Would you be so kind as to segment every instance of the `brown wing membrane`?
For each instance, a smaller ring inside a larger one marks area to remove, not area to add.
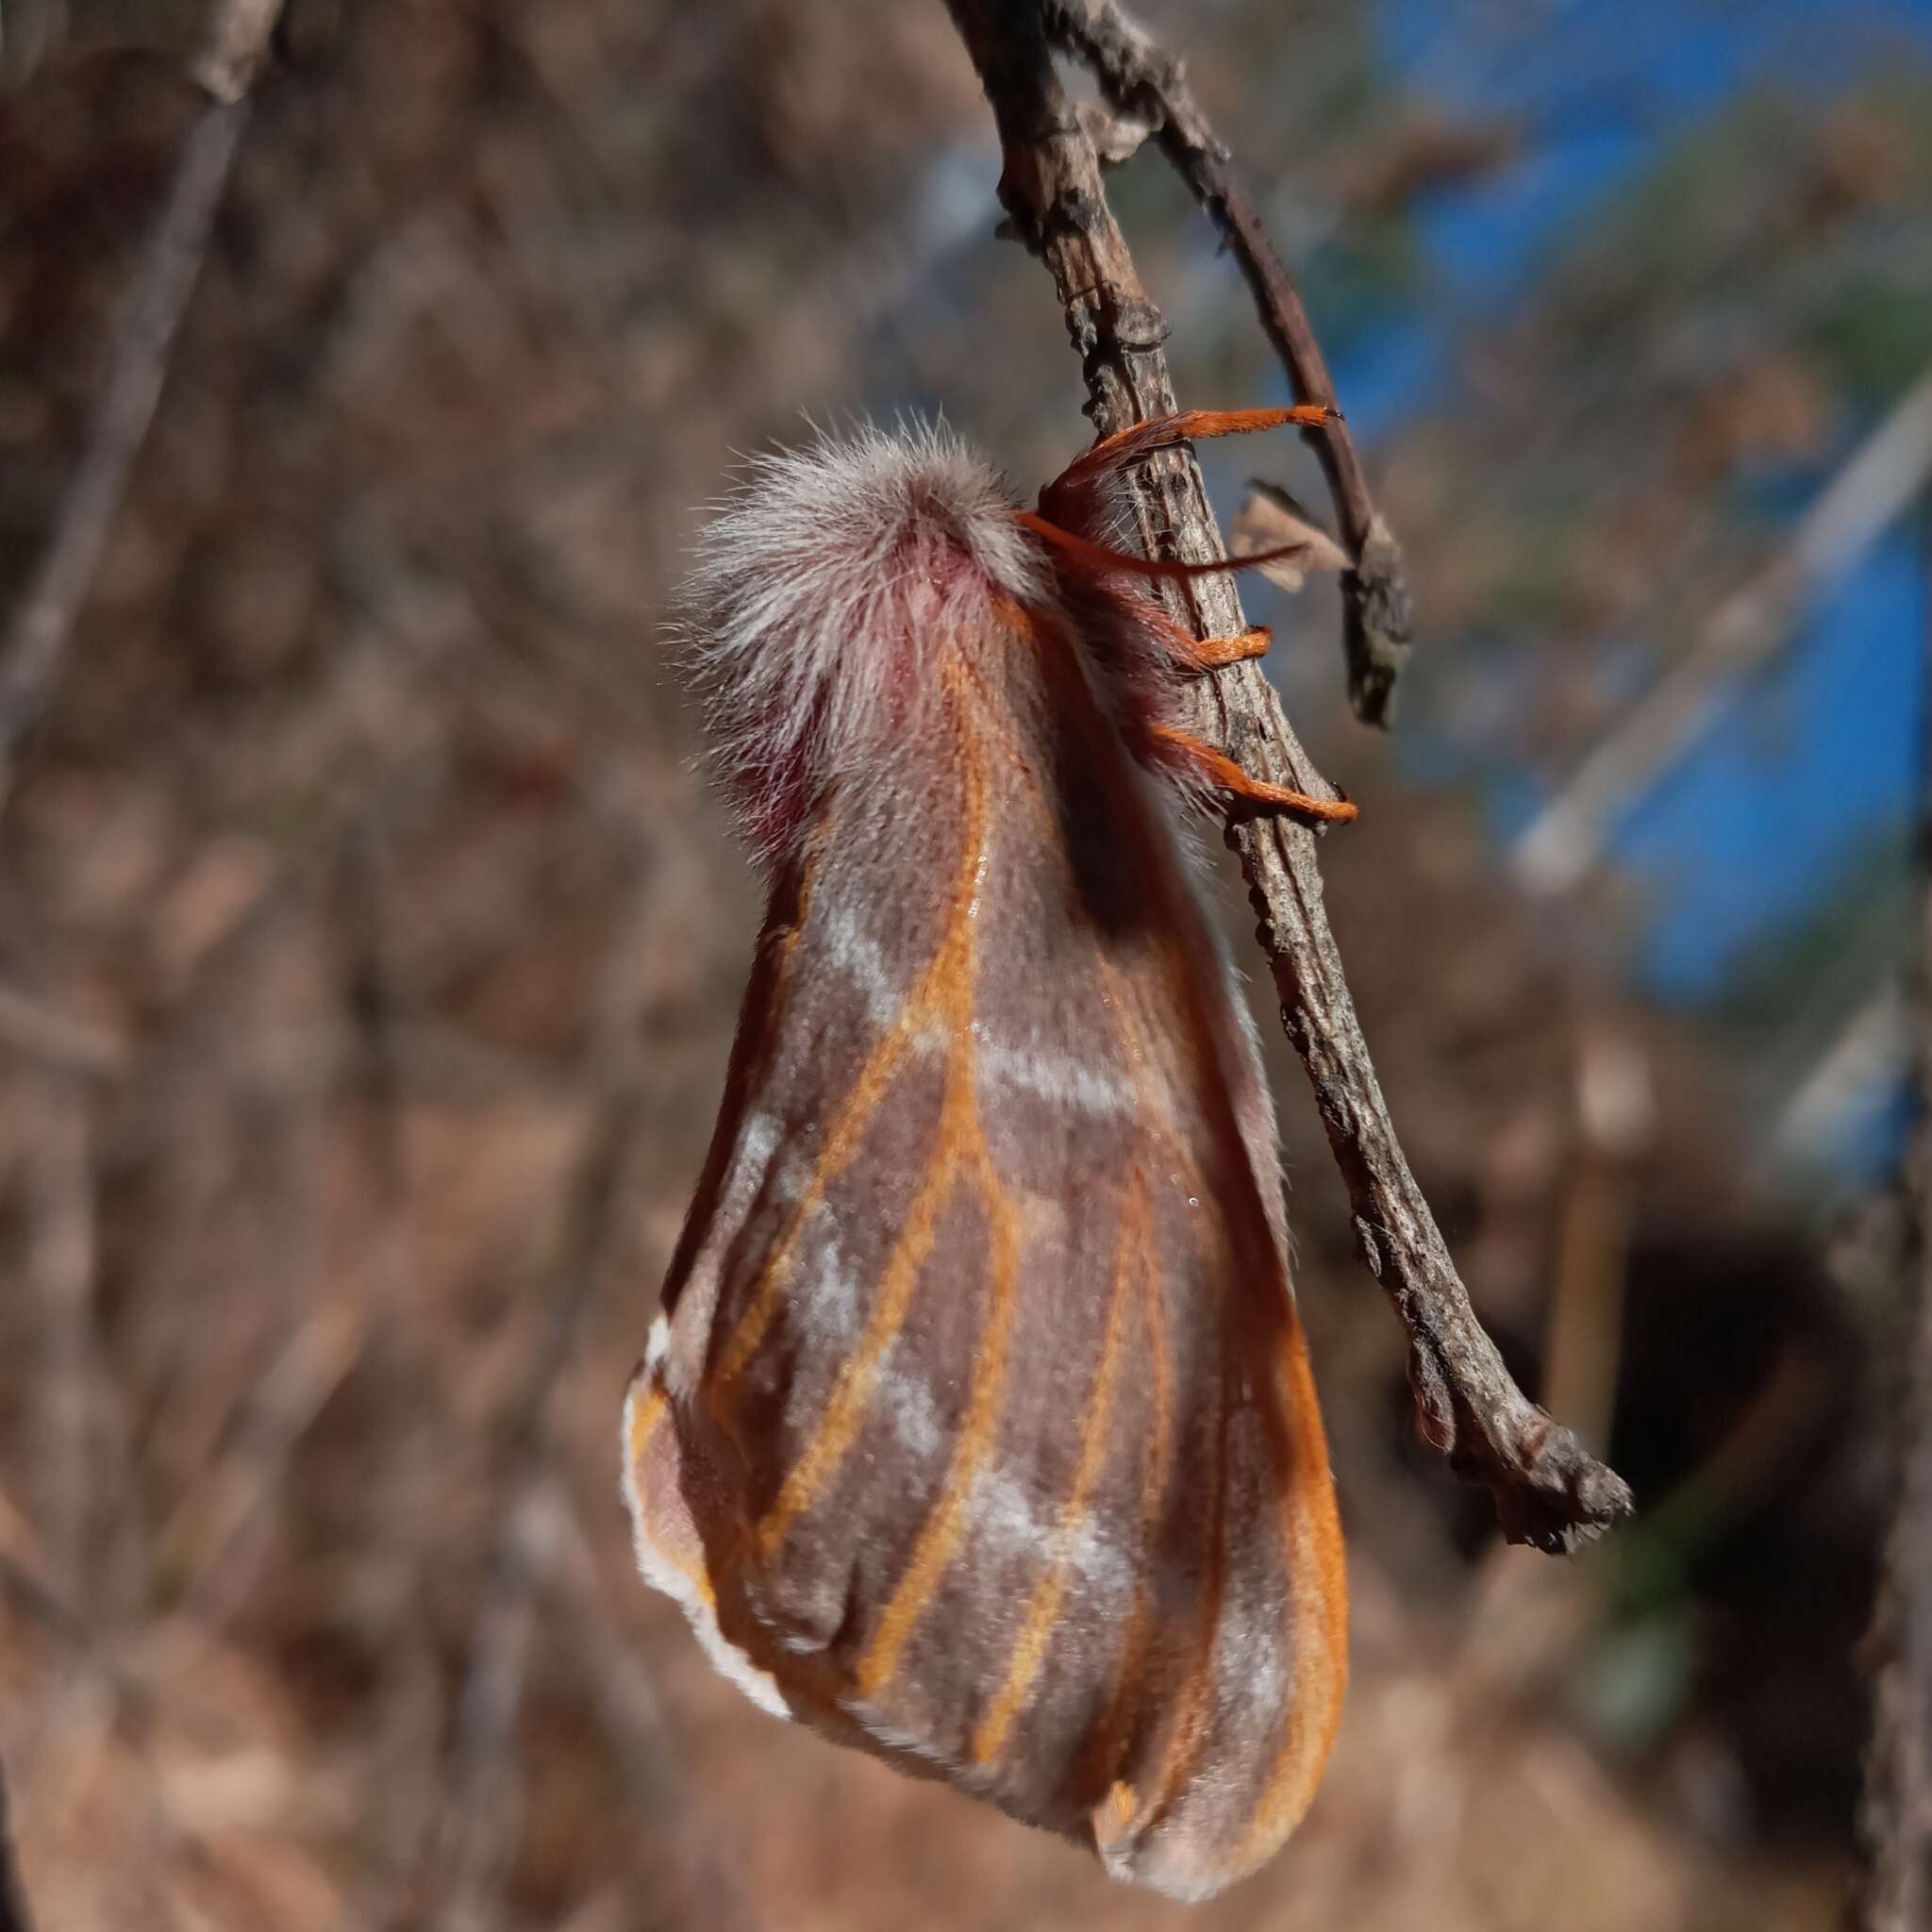
[[[1112,1871],[1182,1896],[1205,1896],[1262,1861],[1302,1814],[1331,1743],[1344,1677],[1341,1555],[1324,1443],[1288,1278],[1266,1099],[1224,961],[1158,805],[1094,696],[1091,669],[1060,618],[1009,608],[941,658],[948,744],[840,790],[775,893],[712,1154],[629,1407],[632,1499],[645,1574],[681,1599],[716,1658],[763,1701],[1097,1847]]]

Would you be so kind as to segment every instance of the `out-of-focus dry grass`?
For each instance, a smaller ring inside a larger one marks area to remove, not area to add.
[[[1821,1926],[1832,1921],[1843,1827],[1769,1837],[1744,1697],[1685,1692],[1657,1727],[1589,1717],[1657,1647],[1624,1572],[1490,1550],[1447,1482],[1402,1461],[1396,1330],[1355,1269],[1297,1068],[1280,1067],[1312,1324],[1352,1536],[1357,1674],[1336,1768],[1301,1840],[1255,1885],[1193,1914],[1108,1886],[1083,1855],[763,1718],[706,1670],[678,1618],[632,1577],[616,1488],[616,1411],[708,1134],[756,913],[755,890],[698,776],[658,628],[682,546],[735,449],[821,413],[925,389],[980,408],[1001,454],[1041,474],[1078,443],[1077,385],[1042,277],[1011,249],[965,282],[925,172],[946,143],[988,140],[974,80],[938,7],[342,5],[298,69],[267,84],[133,494],[0,839],[0,1743],[28,1891],[42,1927],[626,1926]],[[1401,1122],[1492,1314],[1531,1357],[1569,1158],[1575,1027],[1602,1007],[1500,897],[1457,806],[1375,798],[1354,844],[1332,841],[1335,911]],[[126,64],[50,79],[0,108],[0,591],[20,583],[69,465],[119,286],[192,102],[173,80]],[[1625,1018],[1663,1081],[1664,1141],[1641,1220],[1707,1241],[1714,1307],[1757,1310],[1770,1365],[1697,1375],[1667,1294],[1634,1290],[1635,1448],[1652,1485],[1747,1528],[1799,1457],[1840,1505],[1824,1403],[1761,1413],[1781,1350],[1829,1364],[1829,1349],[1723,1278],[1756,1211],[1724,1175],[1723,1083],[1666,1027]],[[1694,1639],[1790,1666],[1753,1593],[1810,1588],[1771,1532],[1737,1596],[1685,1599]],[[1841,1741],[1795,1725],[1793,1786],[1847,1770]],[[1376,755],[1347,750],[1366,799]]]

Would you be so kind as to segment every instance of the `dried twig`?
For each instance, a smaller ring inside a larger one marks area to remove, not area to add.
[[[538,1613],[557,1555],[557,1494],[549,1474],[551,1447],[545,1414],[588,1307],[617,1198],[617,1180],[635,1119],[635,1092],[627,1081],[610,1091],[573,1203],[561,1279],[538,1354],[510,1420],[512,1467],[503,1489],[490,1572],[475,1619],[456,1722],[456,1740],[437,1856],[447,1922],[462,1926],[488,1926],[498,1917],[500,1883],[513,1846],[521,1784],[512,1746]]]
[[[1146,127],[1222,233],[1250,287],[1265,330],[1284,364],[1296,401],[1336,407],[1338,399],[1306,308],[1224,146],[1191,94],[1181,63],[1124,17],[1114,0],[1046,0],[1043,11],[1050,38],[1089,63],[1110,105],[1135,127]],[[1306,431],[1322,463],[1353,566],[1342,576],[1344,641],[1351,703],[1363,722],[1386,726],[1411,636],[1412,608],[1399,544],[1374,503],[1351,433],[1339,413],[1321,429]]]
[[[125,1074],[130,1056],[125,1042],[118,1037],[69,1017],[18,990],[0,983],[0,1053],[22,1058],[45,1072],[74,1078],[107,1080]]]
[[[222,0],[205,19],[197,18],[192,75],[216,97],[200,110],[182,147],[158,218],[134,275],[128,306],[116,337],[108,374],[86,433],[82,458],[58,508],[47,547],[0,644],[0,812],[4,812],[23,743],[45,709],[59,675],[74,626],[96,573],[133,467],[153,421],[174,344],[201,267],[245,122],[247,89],[269,43],[280,0]]]
[[[181,151],[162,212],[136,275],[132,300],[117,341],[109,374],[87,432],[85,451],[58,511],[50,541],[0,648],[0,809],[4,809],[22,744],[45,709],[60,671],[75,619],[91,588],[133,467],[155,413],[173,344],[194,285],[245,117],[245,104],[216,104],[203,110]]]
[[[1410,1367],[1422,1433],[1463,1474],[1491,1488],[1507,1536],[1553,1550],[1607,1527],[1630,1507],[1626,1486],[1519,1391],[1480,1324],[1391,1124],[1324,910],[1313,832],[1279,817],[1235,822],[1227,835],[1241,859],[1291,1039],[1303,1058],[1353,1206],[1359,1251],[1394,1303],[1410,1337]],[[1174,400],[1162,350],[1166,323],[1146,296],[1107,202],[1096,150],[1056,74],[1049,33],[1052,0],[948,0],[995,113],[1005,153],[1001,194],[1015,231],[1052,271],[1089,388],[1088,411],[1103,434],[1172,408]],[[1306,756],[1264,675],[1250,661],[1198,682],[1199,723],[1258,775],[1321,796],[1334,795]],[[1191,452],[1151,458],[1135,477],[1136,511],[1148,552],[1213,561],[1225,556]],[[1191,580],[1179,594],[1200,635],[1231,635],[1243,625],[1232,578],[1217,575]]]
[[[1932,1505],[1932,1292],[1927,1291],[1925,1253],[1922,1247],[1910,1273],[1912,1308],[1901,1379],[1909,1385],[1897,1401],[1902,1436],[1897,1500],[1884,1556],[1882,1582],[1866,1647],[1875,1659],[1873,1734],[1867,1749],[1859,1824],[1868,1857],[1858,1917],[1864,1932],[1921,1932],[1932,1911],[1932,1732],[1926,1718],[1927,1687],[1932,1684],[1932,1544],[1923,1527]]]
[[[31,1932],[24,1887],[20,1879],[12,1849],[4,1773],[0,1769],[0,1932]]]
[[[24,1307],[31,1311],[34,1361],[27,1382],[26,1413],[35,1444],[28,1467],[45,1567],[97,1619],[111,1620],[142,1563],[145,1514],[134,1493],[127,1414],[104,1356],[97,1296],[100,1273],[99,1181],[94,1094],[84,1074],[101,1071],[106,1062],[66,1049],[100,1045],[104,1037],[58,1018],[35,996],[0,988],[0,1070],[19,1050],[25,1064],[13,1089],[36,1128],[25,1162],[25,1241],[21,1277]],[[40,937],[25,908],[9,897],[5,923],[10,962],[38,991],[42,974]],[[0,1497],[0,1541],[8,1524],[5,1499]]]
[[[1558,895],[1581,885],[1597,865],[1623,815],[1710,723],[1724,691],[1768,660],[1790,638],[1802,614],[1819,591],[1842,578],[1893,523],[1932,476],[1932,373],[1926,373],[1862,445],[1813,504],[1784,548],[1765,569],[1724,599],[1662,680],[1596,745],[1563,790],[1532,823],[1517,843],[1512,863],[1520,880],[1533,891]]]
[[[41,1130],[33,1150],[28,1242],[25,1274],[40,1331],[40,1357],[33,1382],[40,1439],[35,1458],[42,1491],[41,1505],[55,1574],[81,1597],[94,1596],[97,1580],[90,1564],[97,1497],[94,1414],[100,1373],[94,1340],[94,1298],[97,1270],[96,1200],[90,1127],[84,1097],[65,1082],[48,1081],[38,1097]]]
[[[368,1509],[360,1557],[348,1595],[382,1658],[374,1754],[382,1770],[379,1813],[357,1883],[356,1901],[364,1923],[389,1924],[396,1899],[418,1865],[436,1822],[437,1768],[444,1719],[445,1681],[425,1611],[425,1572],[433,1553],[421,1526],[431,1512],[438,1458],[434,1419],[423,1397],[433,1377],[417,1324],[410,1319],[415,1271],[409,1216],[410,1178],[403,1121],[415,1093],[403,1043],[409,1030],[411,1003],[395,957],[392,865],[399,827],[420,818],[425,796],[393,789],[355,814],[341,831],[336,889],[343,962],[342,1005],[352,1043],[345,1070],[359,1101],[358,1155],[369,1202],[363,1308],[369,1343],[360,1370],[368,1391],[371,1437],[385,1479]],[[358,766],[380,771],[392,755],[373,733]]]
[[[569,1627],[568,1649],[603,1723],[639,1808],[656,1821],[672,1870],[656,1872],[660,1912],[673,1923],[680,1884],[703,1906],[704,1923],[717,1932],[756,1932],[763,1922],[748,1899],[734,1853],[738,1840],[720,1826],[702,1792],[680,1772],[658,1696],[635,1646],[616,1626],[610,1613],[610,1593],[599,1570],[591,1537],[571,1501],[552,1480],[558,1592]]]
[[[1878,1269],[1898,1289],[1896,1381],[1890,1397],[1892,1492],[1878,1588],[1865,1650],[1873,1679],[1873,1716],[1858,1823],[1866,1855],[1857,1921],[1862,1932],[1918,1932],[1932,1921],[1932,1120],[1924,1104],[1932,1098],[1932,788],[1920,800],[1920,929],[1909,1003],[1922,1119],[1904,1179],[1908,1223],[1905,1241],[1879,1241]],[[1924,639],[1932,655],[1932,628]]]
[[[1874,1715],[1859,1822],[1868,1853],[1858,1920],[1865,1932],[1918,1932],[1932,1920],[1932,1541],[1925,1528],[1932,1512],[1932,1246],[1926,1242],[1926,1196],[1932,1142],[1922,1128],[1915,1167],[1916,1252],[1903,1274],[1907,1287],[1900,1325],[1899,1388],[1894,1397],[1895,1495],[1867,1651],[1874,1667]]]
[[[591,1042],[588,1085],[600,1095],[597,1116],[562,1230],[557,1284],[540,1343],[507,1422],[509,1467],[502,1489],[490,1574],[475,1618],[457,1720],[448,1793],[436,1850],[436,1881],[441,1888],[444,1923],[487,1928],[498,1916],[502,1874],[511,1847],[521,1790],[511,1746],[537,1616],[558,1556],[558,1497],[550,1474],[549,1407],[588,1314],[623,1198],[621,1180],[639,1121],[641,1093],[624,991],[635,977],[636,947],[618,942],[603,974],[603,1017]]]
[[[1656,1104],[1651,1068],[1642,1049],[1600,1020],[1587,1027],[1579,1043],[1576,1072],[1576,1137],[1562,1199],[1544,1351],[1543,1392],[1593,1453],[1607,1446],[1619,1378],[1627,1273],[1643,1160],[1656,1139]]]
[[[1848,1018],[1804,1074],[1778,1116],[1774,1143],[1779,1157],[1823,1164],[1854,1111],[1905,1074],[1910,1060],[1910,1028],[1907,999],[1898,982],[1888,976]]]
[[[161,1536],[168,1571],[180,1573],[198,1624],[207,1631],[218,1630],[246,1604],[275,1523],[276,1505],[285,1498],[292,1458],[328,1403],[361,1362],[369,1344],[369,1326],[361,1308],[327,1302],[308,1312],[251,1387],[240,1407],[232,1442],[212,1468],[191,1489]]]
[[[502,1888],[514,1854],[524,1785],[514,1742],[539,1611],[555,1557],[555,1496],[544,1479],[541,1454],[532,1452],[504,1496],[491,1570],[475,1619],[457,1719],[456,1752],[437,1848],[440,1890],[434,1904],[438,1922],[472,1932],[499,1924],[503,1916]]]
[[[220,101],[236,101],[246,92],[279,11],[279,0],[8,0],[0,8],[0,88],[24,86],[58,63],[107,53],[150,55],[180,66]]]

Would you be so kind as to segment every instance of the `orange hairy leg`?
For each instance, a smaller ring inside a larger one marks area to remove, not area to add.
[[[1330,823],[1348,823],[1357,817],[1357,808],[1346,799],[1327,800],[1253,777],[1234,759],[1193,735],[1171,726],[1154,724],[1148,730],[1163,760],[1252,807],[1291,811]]]
[[[1138,457],[1182,441],[1257,432],[1291,425],[1311,428],[1341,418],[1340,410],[1324,405],[1299,405],[1288,407],[1223,411],[1194,410],[1174,412],[1131,425],[1101,441],[1070,464],[1051,487],[1054,491],[1079,487]]]
[[[1231,638],[1196,640],[1177,622],[1174,626],[1178,638],[1188,639],[1185,649],[1176,644],[1175,655],[1187,662],[1206,671],[1265,656],[1272,644],[1273,633],[1271,626],[1253,626]]]
[[[1270,626],[1253,626],[1232,637],[1199,639],[1184,625],[1156,604],[1143,600],[1136,602],[1133,615],[1144,633],[1159,642],[1177,665],[1187,671],[1209,671],[1265,656],[1272,644],[1273,632]]]
[[[1041,504],[1056,506],[1074,520],[1084,491],[1129,460],[1185,440],[1245,433],[1293,424],[1314,428],[1341,413],[1326,406],[1300,405],[1286,408],[1177,412],[1132,425],[1099,442],[1074,462],[1041,494]],[[1327,823],[1348,823],[1358,814],[1347,800],[1326,800],[1254,777],[1224,753],[1174,725],[1147,725],[1150,747],[1163,762],[1254,808],[1287,810]],[[1258,566],[1298,556],[1305,546],[1295,543],[1223,561],[1197,563],[1141,558],[1092,541],[1039,511],[1019,511],[1020,525],[1065,558],[1075,568],[1102,581],[1116,573],[1169,581]],[[1200,639],[1152,601],[1134,608],[1134,621],[1182,667],[1193,671],[1211,671],[1266,654],[1273,633],[1257,627],[1226,639]]]
[[[1196,562],[1143,558],[1109,547],[1080,536],[1036,511],[1019,510],[1014,515],[1021,525],[1093,575],[1127,574],[1157,580],[1178,580],[1251,568],[1306,555],[1306,545],[1297,542],[1224,560]]]
[[[1159,645],[1183,672],[1208,672],[1265,656],[1272,646],[1273,631],[1271,626],[1252,626],[1232,637],[1200,639],[1158,605],[1142,598],[1122,600],[1134,626]],[[1130,567],[1145,560],[1122,555],[1121,560]],[[1110,560],[1116,553],[1102,551]]]
[[[1225,411],[1197,410],[1173,412],[1134,425],[1102,440],[1075,459],[1041,492],[1041,507],[1062,506],[1134,459],[1182,441],[1257,432],[1290,425],[1311,428],[1340,418],[1340,410],[1323,404]],[[1141,558],[1099,544],[1063,526],[1068,519],[1024,510],[1017,513],[1021,525],[1082,565],[1101,573],[1123,572],[1157,579],[1181,579],[1284,560],[1299,554],[1304,546],[1291,544],[1225,561],[1195,563]]]
[[[1329,823],[1347,823],[1357,816],[1357,807],[1345,800],[1324,800],[1254,777],[1225,754],[1176,726],[1148,725],[1148,739],[1162,761],[1257,808],[1291,810]],[[1248,556],[1226,563],[1197,565],[1144,559],[1111,550],[1060,528],[1034,512],[1017,513],[1022,525],[1097,575],[1119,568],[1153,577],[1194,575],[1265,562],[1298,550],[1299,546]],[[1254,628],[1230,639],[1197,640],[1178,622],[1151,603],[1134,610],[1135,621],[1187,668],[1204,671],[1260,656],[1268,649],[1273,633]]]

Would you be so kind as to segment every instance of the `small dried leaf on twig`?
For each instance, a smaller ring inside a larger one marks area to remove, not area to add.
[[[1077,109],[1079,123],[1104,165],[1113,167],[1124,164],[1158,132],[1162,124],[1158,116],[1124,110],[1118,111],[1097,103],[1083,103]]]
[[[1230,526],[1230,552],[1237,558],[1293,547],[1291,555],[1257,566],[1260,575],[1291,593],[1301,591],[1308,574],[1327,570],[1342,572],[1350,568],[1350,558],[1340,543],[1315,522],[1304,506],[1285,488],[1259,478],[1250,478],[1248,497]]]

